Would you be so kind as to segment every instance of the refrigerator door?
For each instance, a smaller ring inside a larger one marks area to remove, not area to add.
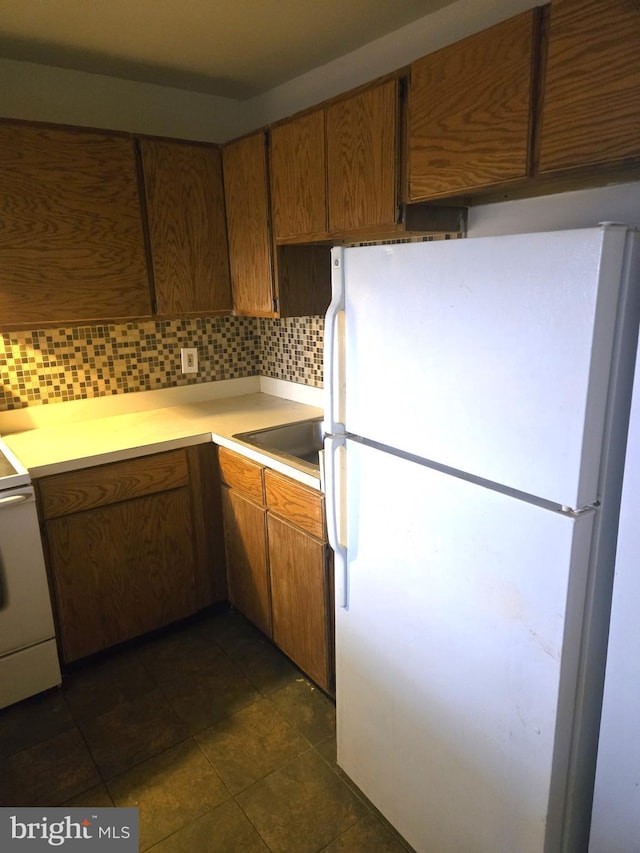
[[[638,570],[640,555],[640,527],[638,523],[638,498],[640,494],[640,356],[637,361],[622,496],[603,703],[599,743],[589,852],[594,853],[627,853],[640,847],[640,741],[638,737],[638,720],[640,716],[640,623],[638,617],[638,603],[640,599],[640,574]]]
[[[345,286],[346,431],[565,506],[580,507],[597,499],[597,485],[610,370],[621,289],[629,232],[623,225],[582,230],[412,244],[344,249],[343,268]]]
[[[338,763],[417,851],[495,853],[502,851],[533,853],[557,849],[565,797],[584,596],[594,511],[573,519],[349,440],[347,446],[348,608],[336,610]]]

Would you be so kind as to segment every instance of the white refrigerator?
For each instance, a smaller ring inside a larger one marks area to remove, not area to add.
[[[328,523],[336,568],[336,678],[338,763],[418,853],[583,853],[587,848],[618,515],[640,302],[640,251],[637,233],[624,226],[611,225],[578,230],[332,250],[333,298],[325,322],[325,481]]]
[[[637,357],[620,515],[602,715],[600,731],[589,853],[631,853],[640,849],[640,740],[638,730],[640,715],[640,522],[638,515],[638,501],[640,494],[640,357]]]

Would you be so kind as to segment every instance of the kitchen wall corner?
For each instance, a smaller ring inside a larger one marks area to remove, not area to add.
[[[323,387],[323,359],[324,317],[318,316],[279,319],[260,318],[259,323],[259,343],[261,370],[263,376],[291,381],[316,387]]]

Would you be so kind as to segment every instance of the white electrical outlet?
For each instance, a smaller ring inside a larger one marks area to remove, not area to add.
[[[198,357],[197,348],[181,348],[181,363],[182,373],[196,373],[198,370]]]

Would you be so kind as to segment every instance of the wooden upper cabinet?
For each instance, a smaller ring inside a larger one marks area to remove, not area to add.
[[[394,78],[382,82],[331,103],[326,108],[327,174],[329,225],[330,232],[350,231],[396,224],[398,214],[398,107],[399,103],[398,80]]]
[[[226,145],[222,151],[231,278],[234,309],[240,314],[263,316],[275,316],[275,310],[269,215],[265,132],[261,131]]]
[[[537,34],[537,10],[526,12],[422,58],[412,64],[408,111],[408,201],[413,202],[452,195],[526,178],[529,170],[530,130]]]
[[[640,156],[640,4],[635,0],[554,0],[551,9],[547,64],[544,85],[539,167],[541,174],[577,167],[615,164]]]
[[[231,312],[231,296],[221,159],[218,147],[144,138],[140,142],[142,157],[150,242],[158,314],[227,313]]]
[[[151,303],[138,184],[134,140],[120,136],[6,122],[0,126],[0,326],[31,328],[41,323],[81,321],[151,316]]]
[[[325,136],[325,116],[323,108],[270,128],[270,181],[274,236],[276,240],[300,237],[323,237],[326,233],[327,225]]]

